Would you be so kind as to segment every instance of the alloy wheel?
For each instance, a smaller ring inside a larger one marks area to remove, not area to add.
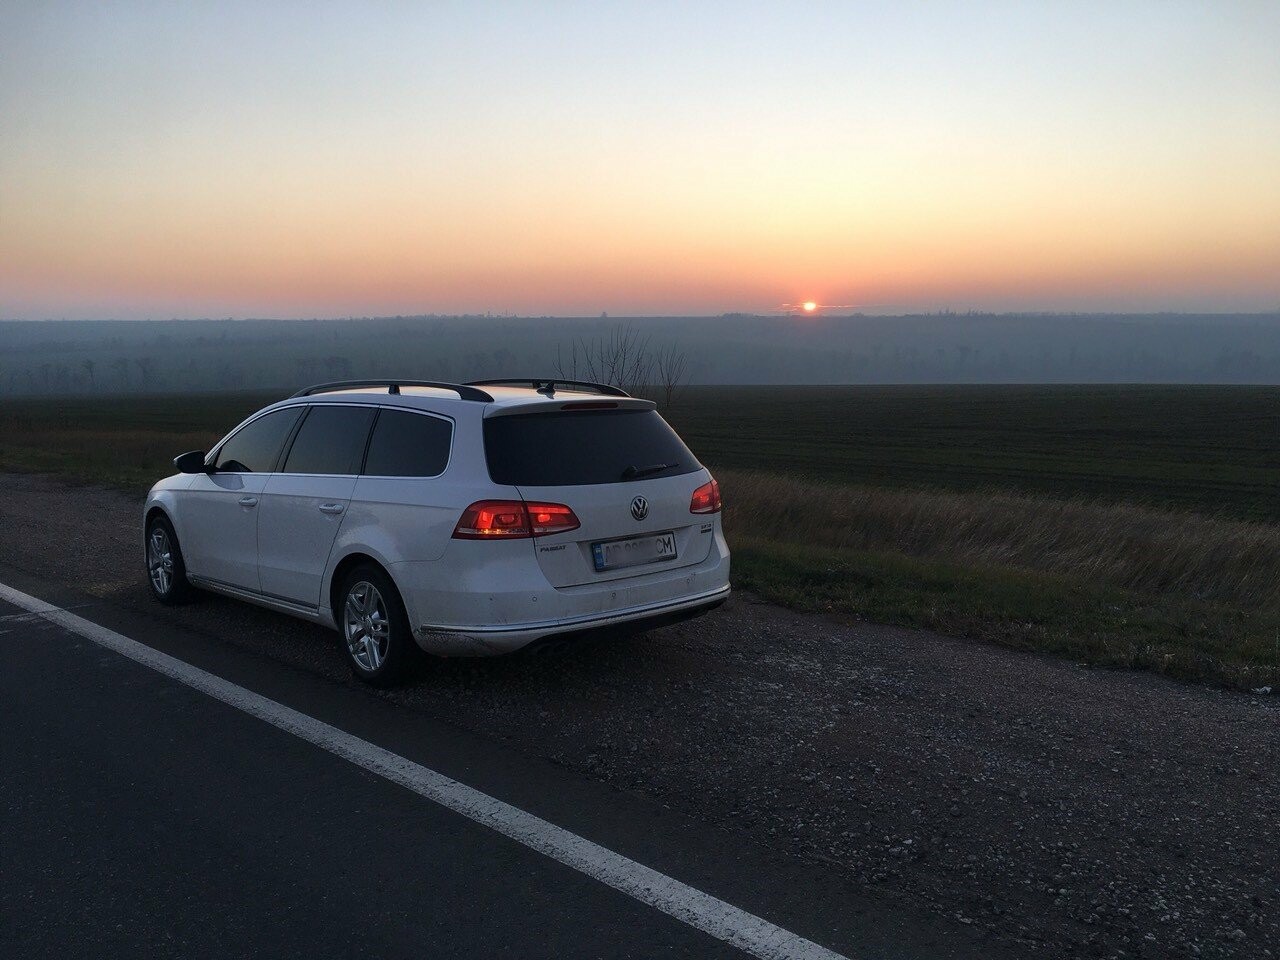
[[[350,655],[359,666],[368,671],[375,672],[386,660],[390,636],[390,628],[385,601],[376,587],[367,581],[359,581],[349,589],[344,606],[344,634]]]
[[[151,581],[157,593],[162,597],[168,595],[173,583],[174,570],[173,551],[168,533],[162,524],[155,524],[148,540],[147,553],[148,565]]]

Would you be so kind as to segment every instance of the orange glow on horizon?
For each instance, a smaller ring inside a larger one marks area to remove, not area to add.
[[[774,0],[749,15],[690,4],[652,16],[594,4],[550,28],[541,5],[513,5],[502,21],[466,5],[380,5],[313,16],[288,5],[260,4],[252,17],[215,4],[121,4],[28,4],[6,24],[4,136],[0,137],[0,318],[291,317],[511,313],[527,316],[681,316],[749,312],[812,318],[853,312],[1002,311],[1275,311],[1280,301],[1280,126],[1272,122],[1280,87],[1273,47],[1276,4],[1221,17],[1174,4],[1153,31],[1140,5],[1011,5],[999,28],[961,6],[923,18],[908,10],[872,14],[851,3],[803,13]],[[1098,44],[1098,36],[1127,36],[1133,44]],[[605,38],[636,35],[623,51]],[[709,50],[706,35],[732,38]]]

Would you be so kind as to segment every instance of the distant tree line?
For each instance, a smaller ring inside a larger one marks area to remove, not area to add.
[[[362,377],[399,376],[446,380],[553,375],[638,385],[670,402],[682,383],[776,383],[1155,382],[1280,384],[1280,313],[1237,315],[956,315],[784,317],[735,314],[709,318],[628,318],[395,317],[305,321],[252,320],[0,322],[0,396],[287,389],[314,382]]]

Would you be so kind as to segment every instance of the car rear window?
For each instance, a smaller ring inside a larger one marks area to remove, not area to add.
[[[663,418],[654,410],[594,410],[527,414],[492,417],[484,420],[484,438],[490,477],[497,483],[522,486],[550,486],[615,483],[650,477],[662,477],[694,472],[702,466]]]

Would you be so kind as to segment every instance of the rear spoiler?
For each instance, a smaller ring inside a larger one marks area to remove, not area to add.
[[[616,386],[596,382],[559,378],[512,378],[469,381],[463,385],[473,387],[496,386],[510,386],[530,388],[549,397],[554,397],[557,388],[578,392],[592,392],[612,397],[627,398],[631,395]]]
[[[548,398],[544,396],[535,396],[528,399],[504,402],[487,406],[484,413],[485,418],[516,415],[546,414],[563,412],[618,409],[625,410],[655,410],[657,405],[654,401],[639,398],[603,396],[596,398]]]

